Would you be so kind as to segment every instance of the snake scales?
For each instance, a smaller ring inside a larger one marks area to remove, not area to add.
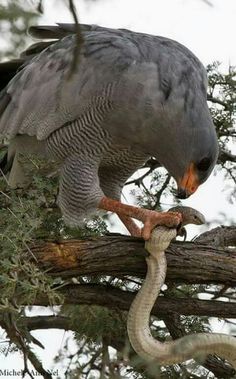
[[[158,365],[169,365],[182,362],[193,358],[202,359],[208,354],[216,354],[226,359],[236,368],[236,338],[225,334],[221,334],[199,333],[185,336],[174,341],[170,341],[163,343],[157,340],[152,337],[149,325],[149,319],[152,308],[159,294],[161,287],[165,281],[166,271],[166,264],[165,251],[172,239],[176,237],[177,230],[160,226],[153,230],[150,240],[146,242],[145,247],[150,254],[146,259],[148,268],[146,277],[141,288],[135,298],[130,308],[128,316],[127,326],[129,338],[132,346],[138,355],[149,361],[156,361]],[[182,213],[183,219],[183,225],[190,223],[199,224],[204,223],[204,217],[197,211],[189,207],[178,207],[170,209]]]

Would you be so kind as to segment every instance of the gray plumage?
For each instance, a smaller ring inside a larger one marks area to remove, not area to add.
[[[183,177],[191,161],[197,166],[204,159],[208,159],[207,168],[198,171],[199,183],[203,182],[209,175],[216,161],[218,150],[216,136],[206,100],[207,79],[205,70],[200,61],[184,46],[170,39],[124,30],[109,29],[96,26],[81,25],[84,41],[79,58],[79,62],[73,75],[68,79],[76,41],[73,24],[59,24],[58,26],[32,27],[30,31],[32,35],[42,39],[46,38],[61,39],[57,41],[45,41],[34,45],[25,52],[16,67],[19,71],[12,79],[0,94],[0,135],[12,139],[14,147],[7,157],[17,166],[14,160],[18,152],[25,151],[58,159],[61,163],[60,184],[58,201],[67,224],[76,225],[87,215],[95,210],[103,196],[119,199],[122,187],[127,179],[151,156],[155,156],[177,181]],[[17,184],[12,177],[12,183]]]

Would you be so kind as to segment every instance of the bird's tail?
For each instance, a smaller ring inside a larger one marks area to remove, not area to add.
[[[74,34],[78,31],[77,30],[76,24],[68,23],[57,23],[57,25],[43,25],[31,26],[28,31],[30,35],[41,40],[48,39],[58,40],[63,38],[69,35]],[[82,33],[90,31],[97,32],[106,30],[105,29],[105,28],[95,25],[79,24],[80,29]]]
[[[35,38],[42,40],[33,44],[29,46],[26,50],[21,53],[21,59],[29,59],[43,51],[45,49],[59,40],[69,35],[76,33],[76,24],[68,24],[60,23],[56,25],[43,25],[31,26],[28,30],[29,34]]]

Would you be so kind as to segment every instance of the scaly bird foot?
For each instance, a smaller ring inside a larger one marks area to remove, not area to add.
[[[160,225],[169,227],[170,228],[174,228],[178,226],[181,222],[182,221],[182,217],[181,213],[173,212],[158,212],[150,210],[145,209],[144,216],[143,220],[144,226],[142,229],[142,236],[144,240],[148,240],[150,237],[152,231],[155,227]]]
[[[125,226],[131,235],[131,236],[141,238],[142,236],[142,231],[131,217],[127,216],[117,213],[117,214],[122,222]]]
[[[164,212],[164,213],[146,209],[136,207],[129,205],[123,204],[116,200],[110,199],[105,197],[100,200],[99,208],[100,208],[117,213],[120,218],[131,234],[136,237],[143,237],[145,241],[149,239],[152,231],[157,225],[161,225],[173,228],[177,227],[182,221],[182,217],[181,213],[177,212]],[[143,228],[141,229],[135,224],[132,218],[139,220],[144,224]]]

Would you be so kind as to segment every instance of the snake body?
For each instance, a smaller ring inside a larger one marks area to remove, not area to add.
[[[141,288],[135,298],[130,308],[128,316],[127,326],[129,338],[132,346],[138,355],[149,361],[156,361],[158,365],[169,365],[179,363],[193,358],[202,359],[208,354],[216,354],[226,359],[236,368],[236,338],[225,334],[221,334],[199,333],[185,336],[174,341],[170,341],[163,343],[153,338],[150,330],[149,323],[150,313],[162,286],[165,280],[167,266],[165,255],[165,250],[169,245],[171,240],[176,237],[176,230],[167,228],[159,225],[152,233],[150,240],[146,242],[145,246],[150,254],[146,259],[148,268],[146,277]],[[192,223],[198,224],[203,223],[204,218],[200,213],[189,207],[179,207],[176,210],[181,212],[183,216],[183,224]]]

